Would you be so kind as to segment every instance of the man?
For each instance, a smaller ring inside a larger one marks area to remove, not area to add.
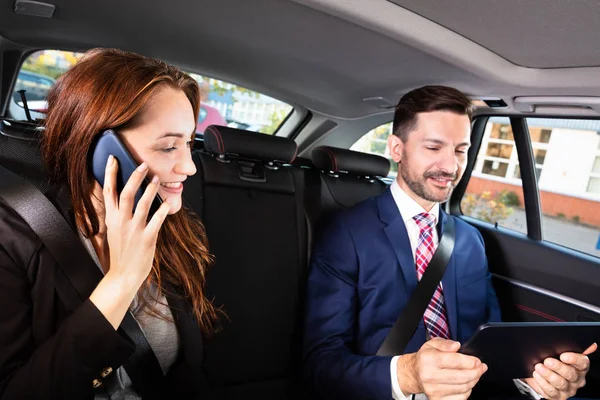
[[[437,246],[445,221],[451,217],[440,209],[439,203],[446,201],[463,174],[470,145],[471,101],[455,88],[431,86],[414,90],[402,97],[396,109],[392,134],[388,139],[390,154],[399,167],[397,178],[386,192],[336,216],[322,235],[313,252],[308,287],[304,353],[307,374],[315,391],[325,398],[405,399],[413,394],[431,399],[466,399],[488,367],[475,358],[458,353],[460,342],[465,342],[482,323],[500,320],[500,310],[487,265],[483,240],[477,229],[455,218],[455,247],[443,278],[403,356],[383,357],[375,355],[408,301]],[[583,354],[563,354],[560,360],[550,359],[537,367],[533,377],[515,383],[532,398],[566,399],[585,383],[590,360]],[[585,354],[596,351],[595,343]]]

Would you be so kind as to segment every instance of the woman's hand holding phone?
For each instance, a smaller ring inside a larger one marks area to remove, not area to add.
[[[147,278],[151,270],[159,231],[169,212],[169,204],[166,200],[146,223],[152,202],[158,191],[160,183],[156,176],[147,187],[134,212],[133,213],[134,197],[147,174],[148,170],[146,163],[141,164],[130,177],[120,195],[117,192],[117,178],[118,164],[113,156],[110,156],[106,168],[103,192],[105,211],[105,218],[110,257],[110,266],[108,272],[89,298],[116,330],[117,329],[141,285]]]

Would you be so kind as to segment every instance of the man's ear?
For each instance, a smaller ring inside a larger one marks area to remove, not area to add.
[[[397,135],[391,134],[388,138],[388,147],[390,155],[393,161],[397,163],[401,163],[401,159],[402,157],[404,144],[401,139]]]

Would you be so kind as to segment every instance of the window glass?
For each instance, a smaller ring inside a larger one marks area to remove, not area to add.
[[[496,125],[492,125],[490,133],[490,138],[495,139],[502,139],[512,141],[514,141],[513,133],[511,128],[510,125],[502,124],[494,124]]]
[[[191,73],[189,74],[200,84],[202,101],[196,130],[201,134],[210,124],[230,126],[236,128],[270,134],[274,133],[292,110],[292,106],[257,92],[226,82]],[[44,50],[33,53],[25,60],[19,73],[13,94],[13,98],[16,106],[10,109],[13,118],[23,120],[26,118],[19,90],[25,90],[25,95],[33,118],[44,118],[48,93],[55,80],[64,73],[81,58],[84,54],[71,52],[52,50]]]
[[[528,118],[527,123],[533,144],[536,163],[544,168],[538,182],[542,212],[542,229],[543,239],[596,256],[600,256],[600,122],[599,120],[553,119]]]
[[[488,146],[486,153],[487,156],[509,159],[512,153],[513,145],[497,143],[490,142]]]
[[[545,129],[540,127],[531,126],[529,129],[531,140],[534,143],[549,143],[552,131],[551,129]]]
[[[390,176],[396,176],[398,165],[391,159],[387,145],[387,139],[390,134],[392,134],[393,125],[391,122],[378,126],[367,133],[351,146],[350,150],[373,154],[383,156],[389,159],[391,164]]]
[[[240,86],[193,73],[189,74],[197,80],[201,88],[202,104],[197,126],[197,132],[202,134],[208,125],[224,125],[235,128],[269,134],[274,134],[292,110],[292,106],[278,100]]]
[[[43,119],[45,117],[46,103],[49,91],[56,80],[82,57],[82,53],[48,50],[31,53],[23,63],[15,84],[13,94],[14,105],[9,108],[13,118],[20,120],[25,120],[26,116],[20,91],[23,91],[33,118]]]
[[[600,156],[597,156],[594,161],[594,163],[592,169],[592,174],[600,174]]]
[[[490,160],[485,160],[483,164],[482,172],[483,174],[492,175],[500,177],[505,177],[508,169],[509,164],[507,162],[503,162]]]
[[[588,184],[587,191],[587,192],[591,193],[600,194],[600,178],[592,177],[591,176]]]
[[[596,256],[600,255],[600,120],[553,119],[527,118],[527,124],[531,140],[542,211],[542,236],[545,240]],[[492,117],[488,121],[472,175],[461,203],[463,214],[476,218],[527,234],[520,168],[509,118]]]
[[[479,151],[472,175],[461,203],[462,214],[487,222],[520,232],[527,233],[526,217],[523,205],[523,192],[521,183],[517,152],[511,125],[508,118],[490,118],[485,128],[481,147]]]

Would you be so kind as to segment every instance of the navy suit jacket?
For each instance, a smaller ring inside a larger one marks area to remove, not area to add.
[[[375,355],[408,301],[418,282],[414,258],[404,222],[389,188],[382,195],[369,199],[350,209],[337,214],[322,233],[312,253],[308,285],[304,350],[305,372],[314,391],[324,398],[348,398],[390,399],[392,395],[390,372],[391,357],[383,357]],[[472,335],[478,326],[489,321],[500,321],[500,310],[487,265],[483,239],[475,228],[456,218],[456,241],[454,250],[442,280],[444,297],[448,315],[451,338],[463,343]],[[422,320],[404,352],[415,353],[426,342],[426,331]],[[452,217],[440,210],[438,234],[446,220]]]

